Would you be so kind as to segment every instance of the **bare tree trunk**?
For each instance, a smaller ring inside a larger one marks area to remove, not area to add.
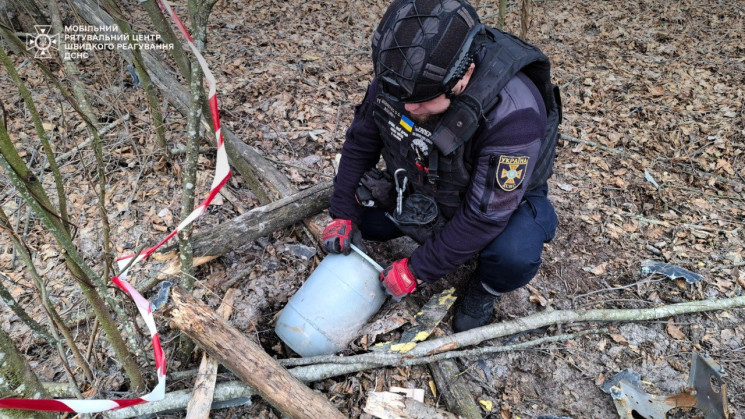
[[[184,219],[193,211],[195,195],[197,162],[199,153],[199,143],[202,138],[201,134],[202,104],[204,100],[203,81],[203,71],[196,60],[191,63],[190,85],[190,103],[187,118],[187,140],[184,167],[184,176],[182,180],[182,193],[180,219]],[[194,285],[193,247],[190,238],[194,227],[190,225],[179,231],[179,245],[180,281],[181,286],[191,292]],[[185,335],[181,335],[179,339],[179,359],[183,362],[188,362],[194,349],[194,343]],[[195,25],[201,20],[191,17]],[[204,45],[203,38],[199,43]],[[204,36],[204,30],[199,32]]]
[[[165,158],[170,158],[170,152],[165,139],[165,128],[156,93],[145,66],[140,49],[133,45],[137,41],[132,41],[135,37],[135,33],[130,26],[121,15],[121,12],[114,0],[107,0],[111,14],[115,20],[121,32],[125,33],[129,35],[128,41],[131,47],[135,70],[139,78],[147,99],[155,131],[156,139]]]
[[[530,26],[531,10],[533,0],[521,0],[521,35],[520,35],[522,39],[526,39],[528,30]]]
[[[166,18],[155,0],[140,0],[140,4],[147,12],[154,26],[160,35],[164,43],[168,45],[173,45],[172,55],[174,58],[182,76],[189,81],[191,72],[191,64],[181,44]]]
[[[145,388],[141,372],[121,335],[113,318],[101,296],[97,291],[92,282],[100,278],[86,263],[74,244],[62,221],[54,211],[49,199],[38,181],[30,172],[12,144],[3,120],[0,117],[0,165],[25,202],[41,220],[46,229],[54,236],[60,248],[64,250],[66,263],[71,273],[75,277],[85,296],[90,303],[108,337],[114,351],[119,359],[131,381],[132,389],[139,391]]]
[[[505,23],[507,8],[507,0],[499,0],[499,8],[498,29],[503,30],[505,30]]]
[[[0,397],[41,398],[46,398],[47,394],[37,376],[35,375],[22,355],[15,346],[7,333],[0,326]],[[30,412],[12,410],[0,409],[0,417],[17,418],[24,418],[31,417]],[[48,413],[43,414],[39,413],[36,417],[53,418],[55,415]]]
[[[0,23],[14,29],[33,34],[35,30],[34,26],[48,24],[47,20],[36,3],[32,0],[2,0],[0,3]]]

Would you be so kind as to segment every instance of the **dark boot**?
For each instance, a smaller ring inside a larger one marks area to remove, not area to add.
[[[467,290],[456,310],[455,314],[452,321],[452,329],[456,332],[464,331],[487,324],[491,319],[494,309],[494,305],[496,298],[500,293],[491,290],[487,290],[478,279],[474,278],[469,283]]]

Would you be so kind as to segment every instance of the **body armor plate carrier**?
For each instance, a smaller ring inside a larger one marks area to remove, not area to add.
[[[562,117],[559,89],[550,83],[550,61],[539,49],[511,35],[491,28],[483,27],[482,33],[477,36],[475,43],[484,47],[483,55],[464,92],[453,98],[450,107],[434,127],[419,127],[419,132],[425,132],[429,144],[428,155],[423,158],[416,145],[417,138],[411,129],[412,122],[405,117],[404,106],[394,98],[381,92],[376,96],[375,119],[384,142],[383,156],[390,174],[401,168],[405,169],[415,192],[433,197],[442,216],[448,221],[452,217],[463,199],[469,183],[473,157],[470,140],[478,130],[480,121],[497,105],[500,91],[518,72],[522,72],[534,82],[541,94],[547,113],[547,123],[535,169],[526,190],[540,186],[551,176],[558,133],[557,129]]]

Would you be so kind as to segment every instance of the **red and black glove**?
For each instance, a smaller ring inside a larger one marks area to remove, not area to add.
[[[324,250],[329,253],[342,253],[347,256],[352,250],[350,244],[354,244],[359,248],[364,250],[361,233],[355,224],[351,220],[341,219],[334,219],[324,230],[322,234],[322,241]]]
[[[391,295],[398,301],[403,297],[416,290],[417,286],[417,280],[409,265],[409,259],[406,258],[395,261],[381,272],[380,279],[384,285],[387,292]]]

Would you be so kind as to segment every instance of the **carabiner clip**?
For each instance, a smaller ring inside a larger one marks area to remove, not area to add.
[[[401,215],[402,211],[402,207],[403,195],[406,189],[408,179],[406,175],[406,169],[400,168],[394,172],[394,176],[395,186],[397,194],[397,198],[396,211],[397,215]],[[402,182],[399,182],[399,175],[402,171],[404,175]]]

